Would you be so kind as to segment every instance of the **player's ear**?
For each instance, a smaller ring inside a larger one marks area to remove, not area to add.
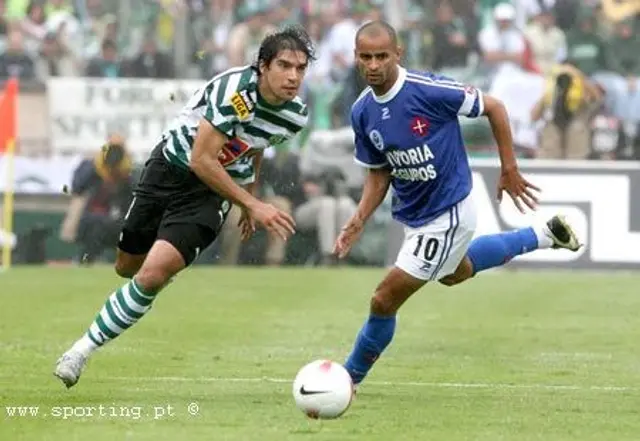
[[[396,49],[396,53],[397,59],[398,61],[402,59],[404,53],[404,49],[399,44]]]
[[[258,64],[258,68],[261,75],[263,75],[265,72],[267,68],[267,66],[265,62],[264,61],[260,61]]]

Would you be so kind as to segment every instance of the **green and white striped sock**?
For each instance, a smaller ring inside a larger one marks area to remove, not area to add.
[[[133,279],[117,290],[109,297],[84,336],[75,343],[71,349],[88,356],[95,350],[118,336],[134,324],[148,312],[157,293],[146,293],[137,284]]]

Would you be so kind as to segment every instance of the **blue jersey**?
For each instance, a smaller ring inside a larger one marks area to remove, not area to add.
[[[358,163],[369,168],[389,168],[392,174],[393,202],[392,214],[395,219],[411,227],[418,227],[426,224],[463,199],[470,193],[472,186],[472,176],[457,116],[476,117],[483,115],[483,100],[481,92],[474,88],[434,74],[409,71],[400,66],[398,79],[392,88],[383,96],[376,96],[370,88],[365,89],[352,108],[351,121],[355,136],[355,158]]]

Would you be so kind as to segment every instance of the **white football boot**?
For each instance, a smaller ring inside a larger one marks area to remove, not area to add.
[[[70,388],[77,383],[88,359],[78,351],[70,350],[66,352],[57,360],[54,375],[60,379],[65,384],[67,388]]]

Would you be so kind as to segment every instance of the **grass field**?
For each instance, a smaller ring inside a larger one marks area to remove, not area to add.
[[[343,419],[331,421],[310,421],[294,407],[290,384],[299,366],[319,357],[343,361],[365,316],[369,296],[384,271],[355,269],[224,269],[212,267],[187,271],[158,298],[153,310],[136,326],[94,355],[78,385],[68,391],[51,375],[55,360],[86,328],[110,291],[121,282],[109,268],[77,269],[68,268],[16,269],[0,276],[0,411],[0,440],[235,440],[239,441],[348,440],[546,440],[636,440],[640,438],[640,313],[640,274],[545,273],[489,273],[453,290],[433,285],[425,288],[401,310],[395,341],[380,360]],[[87,406],[104,407],[103,416],[81,416]],[[18,411],[14,406],[37,406],[37,416],[34,409]]]

